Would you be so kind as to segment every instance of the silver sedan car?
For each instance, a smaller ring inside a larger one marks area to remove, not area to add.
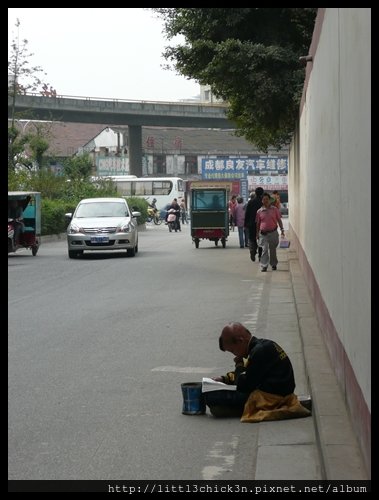
[[[80,201],[75,210],[74,214],[68,213],[64,215],[70,220],[67,230],[68,252],[69,258],[75,258],[83,255],[83,251],[126,250],[128,256],[134,256],[138,251],[138,233],[136,217],[141,216],[140,212],[131,212],[125,199],[123,198],[88,198]]]

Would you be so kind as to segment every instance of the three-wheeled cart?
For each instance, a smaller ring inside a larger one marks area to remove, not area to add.
[[[229,191],[225,188],[201,187],[191,188],[191,234],[192,240],[195,244],[196,248],[199,248],[200,239],[207,239],[214,242],[217,247],[220,240],[224,249],[229,235],[228,200]]]
[[[33,256],[36,256],[41,242],[41,193],[32,191],[13,191],[8,193],[8,253],[13,252],[20,248],[30,248]],[[10,217],[10,214],[16,205],[22,209],[22,217],[18,219]],[[15,224],[21,224],[18,242],[16,241],[14,232]]]

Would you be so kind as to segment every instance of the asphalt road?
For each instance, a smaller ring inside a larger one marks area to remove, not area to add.
[[[239,249],[237,231],[231,233],[225,249],[207,240],[202,241],[196,250],[186,225],[180,233],[169,233],[167,226],[149,226],[146,231],[140,232],[139,251],[134,259],[112,252],[85,255],[82,259],[68,260],[66,241],[43,244],[35,258],[27,249],[8,256],[9,366],[9,479],[68,479],[151,480],[254,479],[254,449],[257,437],[257,427],[239,424],[238,419],[214,419],[211,415],[191,416],[182,414],[181,382],[201,381],[202,376],[216,376],[233,368],[232,355],[218,350],[218,338],[223,325],[230,321],[243,321],[245,314],[254,315],[254,293],[259,293],[259,283],[253,283],[248,249]]]

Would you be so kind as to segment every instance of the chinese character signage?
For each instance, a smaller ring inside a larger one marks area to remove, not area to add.
[[[127,157],[100,157],[100,156],[96,158],[97,175],[101,176],[114,175],[125,175],[129,174],[129,161]]]
[[[272,176],[247,176],[248,183],[248,187],[249,191],[254,191],[256,187],[262,187],[265,191],[280,190],[288,190],[288,179],[286,175],[276,175]]]
[[[228,157],[212,158],[202,158],[202,179],[245,179],[249,176],[263,175],[270,176],[287,175],[288,171],[288,156],[268,156],[251,156],[244,158],[232,158]]]

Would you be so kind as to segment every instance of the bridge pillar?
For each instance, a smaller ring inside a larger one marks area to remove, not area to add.
[[[128,145],[129,153],[129,171],[130,175],[135,175],[138,177],[142,177],[142,127],[133,125],[134,126],[128,125],[129,135],[129,141]]]

